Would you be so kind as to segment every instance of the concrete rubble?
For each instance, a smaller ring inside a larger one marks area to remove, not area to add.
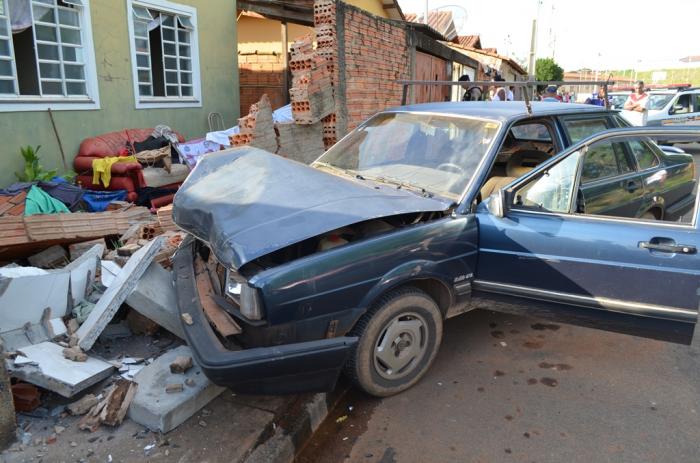
[[[129,214],[109,214],[114,225],[104,236],[113,235],[112,230],[123,233],[118,240],[106,239],[95,232],[81,232],[76,236],[64,233],[69,238],[83,241],[45,246],[37,245],[32,253],[0,268],[0,347],[4,348],[4,367],[17,384],[12,385],[16,403],[28,416],[65,415],[80,417],[78,429],[94,432],[103,425],[120,426],[125,417],[161,432],[171,431],[224,390],[210,383],[193,360],[190,350],[183,344],[184,335],[172,280],[170,258],[183,238],[172,222],[172,208],[168,207],[156,216],[144,217],[140,208]],[[46,405],[54,397],[73,398],[73,403],[53,407]],[[35,231],[45,227],[35,217],[24,230]],[[86,214],[82,230],[101,217],[90,219]],[[59,431],[44,439],[44,443],[54,443]],[[22,440],[31,439],[31,433],[20,430]],[[271,140],[277,143],[270,118]],[[30,398],[25,391],[37,391]]]
[[[180,357],[191,357],[191,352],[188,346],[181,346],[167,352],[143,369],[135,376],[134,380],[139,386],[129,411],[129,418],[151,429],[165,433],[175,428],[221,393],[225,389],[211,383],[202,372],[199,366],[195,364],[185,372],[179,373],[171,373],[169,366]],[[189,378],[193,381],[192,386],[187,387],[183,386]]]

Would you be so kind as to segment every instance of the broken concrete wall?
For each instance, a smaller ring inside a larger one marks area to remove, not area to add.
[[[280,124],[276,125],[279,135],[279,150],[277,154],[306,164],[309,164],[319,157],[325,151],[323,135],[323,122],[319,122],[309,125],[303,125],[294,123]]]
[[[273,153],[277,152],[278,145],[272,115],[272,110],[268,96],[264,94],[261,99],[255,104],[251,106],[249,114],[239,119],[239,123],[240,133],[230,136],[230,141],[232,146],[237,146],[250,145]]]

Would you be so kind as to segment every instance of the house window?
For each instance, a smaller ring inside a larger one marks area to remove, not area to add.
[[[185,106],[201,106],[200,98],[199,71],[196,22],[196,9],[159,0],[139,1],[127,0],[130,16],[130,29],[136,108]]]
[[[0,0],[0,110],[14,111],[52,108],[59,109],[96,109],[98,105],[96,77],[91,39],[88,0]]]

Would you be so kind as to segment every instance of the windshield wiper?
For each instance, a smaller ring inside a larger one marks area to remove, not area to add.
[[[384,183],[394,185],[396,186],[396,189],[404,189],[415,192],[419,193],[423,196],[428,197],[432,197],[435,195],[433,193],[426,190],[425,188],[417,186],[394,179],[385,177],[374,177],[364,176],[363,179],[374,181],[380,183]]]
[[[313,166],[317,166],[345,174],[346,175],[354,177],[358,175],[353,171],[349,169],[341,168],[322,161],[318,161],[313,164]]]

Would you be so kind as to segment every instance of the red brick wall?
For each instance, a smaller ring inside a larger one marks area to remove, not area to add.
[[[344,69],[339,70],[344,74],[340,78],[345,80],[345,98],[347,113],[347,129],[351,130],[372,115],[381,110],[401,104],[402,86],[393,81],[410,78],[410,59],[406,31],[396,23],[377,17],[353,7],[344,5]]]
[[[272,108],[277,108],[286,104],[286,96],[287,92],[284,86],[284,67],[282,55],[260,54],[240,54],[238,57],[240,81],[240,115],[248,114],[250,106],[260,100],[263,94],[268,94]]]

